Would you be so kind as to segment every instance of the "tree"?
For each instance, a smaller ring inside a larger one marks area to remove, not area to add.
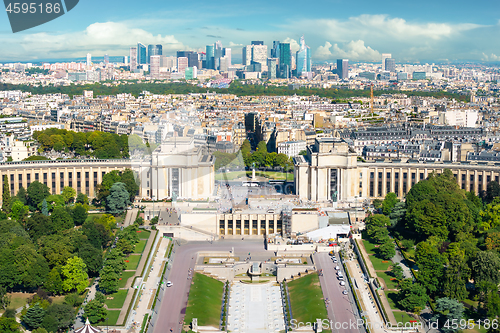
[[[483,282],[494,283],[492,284],[498,285],[500,281],[500,262],[499,258],[497,254],[491,251],[482,251],[478,252],[476,258],[472,262],[472,276],[476,284]]]
[[[60,231],[69,229],[74,227],[74,224],[73,219],[66,209],[62,207],[56,207],[51,215],[52,223],[55,233]]]
[[[45,315],[45,310],[41,308],[38,304],[34,304],[36,305],[29,307],[25,315],[21,318],[24,323],[31,329],[35,329],[39,327],[40,327]]]
[[[29,212],[29,207],[24,205],[23,203],[16,198],[16,199],[12,204],[9,215],[9,217],[16,221],[20,222],[24,221],[27,216]]]
[[[53,268],[50,272],[47,277],[47,279],[44,284],[44,288],[49,292],[54,293],[52,294],[58,295],[62,294],[63,290],[63,282],[60,274],[57,268]]]
[[[407,311],[415,313],[419,313],[424,308],[428,298],[425,287],[418,283],[413,283],[412,279],[405,279],[399,282],[400,290],[398,294],[398,300],[399,305]]]
[[[7,293],[6,287],[0,286],[0,307],[5,310],[7,309],[11,302],[11,298]]]
[[[27,219],[25,228],[28,233],[34,240],[38,239],[43,236],[49,235],[53,233],[53,227],[51,218],[40,213],[34,213],[31,217]]]
[[[89,200],[87,195],[83,193],[79,192],[75,202],[83,205],[87,205],[89,204]]]
[[[107,316],[107,311],[104,307],[104,305],[97,300],[93,299],[85,305],[84,309],[84,313],[83,317],[89,319],[90,323],[95,324],[99,322],[104,320]]]
[[[470,271],[464,249],[462,249],[459,243],[451,243],[448,248],[446,254],[448,257],[448,264],[445,269],[444,276],[443,294],[450,298],[456,299],[460,301],[464,300],[467,296],[466,284],[469,280],[470,276]]]
[[[301,150],[299,153],[299,155],[306,156],[307,154],[307,150]]]
[[[20,326],[17,322],[15,318],[1,317],[0,320],[0,332],[5,333],[18,333],[20,332],[19,327]]]
[[[453,329],[453,323],[459,323],[463,317],[464,313],[464,305],[456,300],[446,297],[442,298],[438,298],[436,301],[435,315],[431,321],[439,322],[441,330],[446,333],[456,332],[460,328]],[[444,324],[448,323],[448,325]]]
[[[129,241],[128,239],[121,238],[117,241],[116,248],[118,249],[124,253],[126,254],[131,253],[133,252],[135,248],[134,244]]]
[[[46,310],[46,315],[41,325],[50,332],[55,332],[64,330],[69,327],[72,323],[74,319],[74,311],[73,307],[67,304],[51,304]]]
[[[43,201],[46,197],[47,198],[50,194],[49,188],[46,185],[41,183],[38,181],[33,181],[29,186],[27,190],[28,202],[29,207],[30,205],[30,210],[33,211],[37,210],[39,206]]]
[[[82,293],[88,285],[88,280],[87,269],[85,264],[81,258],[75,256],[72,258],[68,259],[67,264],[61,268],[61,272],[63,277],[63,289],[66,291],[71,291],[75,290],[79,293]]]
[[[73,201],[75,197],[76,193],[76,191],[73,187],[65,186],[63,189],[62,193],[61,193],[64,199],[65,203],[69,203]]]
[[[142,226],[143,224],[144,226],[144,219],[142,217],[138,216],[134,222],[134,224]]]
[[[383,202],[382,203],[382,211],[384,215],[389,216],[395,206],[399,201],[395,193],[391,192],[390,192],[388,193],[387,193]]]
[[[25,205],[27,204],[27,193],[23,186],[22,185],[19,189],[18,194],[17,192],[16,198]]]
[[[126,169],[121,175],[121,179],[120,181],[125,184],[126,189],[130,196],[130,200],[132,203],[139,190],[139,187],[138,180],[134,173],[131,169]]]
[[[429,239],[429,240],[419,243],[416,248],[416,252],[415,256],[418,267],[418,271],[416,276],[417,280],[423,285],[431,295],[435,293],[439,290],[443,275],[443,271],[444,261],[442,256],[439,252],[438,247],[440,244],[433,238]]]
[[[382,259],[389,260],[395,256],[396,252],[394,243],[392,239],[388,238],[383,244],[379,246],[378,251],[378,253]]]
[[[99,284],[99,288],[105,292],[106,294],[110,294],[116,292],[118,289],[119,276],[111,266],[107,265],[102,269],[102,270],[100,274]]]
[[[103,262],[102,251],[94,247],[90,242],[85,242],[79,249],[78,253],[78,257],[82,258],[86,265],[89,275],[96,276],[102,266]]]
[[[44,216],[49,216],[48,205],[46,199],[43,199],[42,204],[42,206],[41,211]]]
[[[375,209],[377,209],[381,208],[382,204],[383,201],[380,199],[374,199],[372,203]]]
[[[403,269],[399,263],[394,263],[390,266],[391,268],[391,272],[394,277],[398,280],[402,280],[404,277]]]
[[[124,183],[119,182],[112,185],[110,191],[110,195],[106,199],[106,211],[112,214],[118,214],[122,212],[130,203],[129,198],[130,197],[128,191],[127,191]]]
[[[398,201],[395,205],[392,210],[389,216],[390,222],[392,227],[396,226],[399,222],[403,220],[406,214],[406,204],[403,202]]]
[[[13,308],[7,308],[2,315],[2,317],[12,318],[16,318],[17,310]]]
[[[494,199],[495,198],[500,196],[500,184],[496,181],[492,181],[487,184],[487,188],[485,198],[486,202],[489,203],[493,201]]]
[[[7,175],[4,175],[3,178],[2,198],[2,210],[8,213],[10,212],[11,198],[10,188],[8,179]]]
[[[88,213],[84,206],[80,203],[77,203],[73,209],[72,212],[72,217],[75,225],[78,226],[83,225],[83,224],[86,220],[88,216]]]
[[[86,221],[82,226],[82,232],[88,239],[91,244],[98,249],[102,249],[110,242],[111,238],[111,231],[106,229],[103,225],[98,223],[95,221]]]

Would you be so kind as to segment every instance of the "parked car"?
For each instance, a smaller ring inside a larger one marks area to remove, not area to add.
[[[346,295],[348,294],[348,291],[347,290],[343,290],[343,294]]]
[[[334,268],[337,270],[340,270],[340,267],[338,265]]]
[[[173,283],[171,281],[167,281],[166,286],[169,287],[173,286]]]
[[[345,286],[345,282],[343,281],[341,281],[340,284],[341,286]]]

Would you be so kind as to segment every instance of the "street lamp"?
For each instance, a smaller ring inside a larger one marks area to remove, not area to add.
[[[108,323],[109,317],[107,317],[106,320],[107,326],[107,330],[105,331],[109,332],[109,327]]]
[[[155,196],[153,193],[152,197],[153,203],[153,214],[152,212],[153,216],[151,218],[150,216],[150,221],[153,217],[154,219],[154,206],[155,200]]]

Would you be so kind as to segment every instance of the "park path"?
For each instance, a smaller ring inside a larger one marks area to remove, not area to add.
[[[137,268],[134,276],[130,278],[127,284],[131,286],[132,280],[133,282],[136,276],[141,276],[143,269],[146,264],[151,248],[154,244],[156,235],[158,231],[156,230],[151,230],[151,233],[149,237],[143,252],[141,259]],[[119,316],[117,322],[118,325],[123,325],[126,319],[128,309],[130,304],[133,300],[134,292],[134,288],[129,287],[127,295]]]
[[[123,227],[127,227],[134,223],[138,213],[138,209],[137,208],[133,208],[133,209],[127,211],[127,213],[125,218],[123,221]]]

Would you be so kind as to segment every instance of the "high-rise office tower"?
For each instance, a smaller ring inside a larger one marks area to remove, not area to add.
[[[90,68],[92,62],[91,58],[92,58],[90,53],[87,53],[86,58],[86,64],[87,68]]]
[[[273,46],[271,50],[271,58],[279,58],[279,46],[280,42],[278,41],[273,41]]]
[[[162,45],[158,44],[156,45],[148,45],[148,54],[147,52],[148,63],[152,63],[150,61],[150,57],[153,56],[158,55],[162,55]]]
[[[271,79],[276,79],[277,75],[277,69],[278,59],[276,58],[268,58],[267,60],[268,74],[268,78]]]
[[[105,65],[109,64],[109,56],[110,55],[106,54],[104,56],[104,63]]]
[[[180,74],[180,72],[185,72],[185,71],[188,66],[188,58],[186,57],[181,57],[177,58],[177,70]]]
[[[305,43],[304,35],[300,39],[300,48],[298,52],[297,50],[296,57],[296,67],[297,77],[299,77],[305,72],[311,72],[311,52],[309,46],[308,47]]]
[[[251,64],[252,58],[252,50],[253,46],[251,45],[247,45],[242,48],[242,63],[244,66],[248,66]]]
[[[150,75],[152,79],[159,79],[160,75],[160,60],[161,56],[159,55],[152,55],[150,58]]]
[[[129,60],[130,62],[130,70],[133,71],[137,69],[138,61],[138,51],[137,47],[131,47],[130,50]]]
[[[290,74],[292,65],[291,60],[291,53],[290,44],[288,43],[280,43],[279,46],[279,50],[280,54],[279,59],[279,70],[280,78],[290,78]]]
[[[199,54],[193,51],[177,51],[177,57],[187,57],[188,59],[188,66],[191,67],[198,67],[199,65]]]
[[[206,68],[209,69],[215,69],[214,52],[214,45],[207,45],[206,48]]]
[[[165,67],[169,69],[171,71],[173,67],[176,67],[177,65],[177,58],[172,56],[167,57],[162,55],[160,58],[160,67]]]
[[[128,65],[128,61],[129,57],[128,56],[124,56],[123,58],[123,62],[126,67]]]
[[[231,48],[224,48],[223,51],[223,55],[226,59],[226,64],[228,68],[232,65],[232,57]]]
[[[137,64],[139,65],[143,64],[147,64],[147,49],[145,45],[141,43],[138,43],[137,46]]]
[[[340,79],[348,79],[348,70],[349,64],[348,59],[337,59],[337,73]]]
[[[264,45],[264,42],[262,41],[253,41],[252,40],[251,45]]]
[[[261,64],[261,66],[267,66],[267,57],[268,59],[267,50],[267,45],[259,44],[254,44],[252,48],[252,62]],[[256,42],[251,42],[254,43]]]
[[[385,64],[385,60],[389,58],[391,58],[391,54],[385,53],[384,53],[381,55],[382,59],[382,71],[385,71],[386,69]]]
[[[396,66],[395,59],[391,58],[386,58],[385,61],[385,70],[391,72],[395,72]]]
[[[222,41],[216,41],[218,42],[214,43],[214,69],[220,69],[220,59],[223,55]]]

